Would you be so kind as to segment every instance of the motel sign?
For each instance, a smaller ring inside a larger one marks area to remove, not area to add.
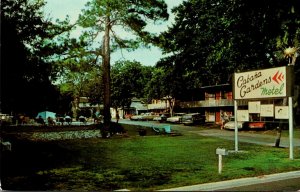
[[[235,127],[235,151],[238,151],[238,132],[237,123],[238,119],[243,119],[239,121],[249,121],[249,111],[255,112],[261,115],[270,117],[274,116],[274,109],[275,111],[275,118],[280,119],[288,119],[289,121],[290,155],[289,153],[290,159],[293,159],[293,150],[294,146],[293,141],[293,103],[292,99],[293,93],[293,66],[283,66],[285,67],[280,67],[258,70],[239,73],[234,73],[233,85],[234,101]],[[259,101],[254,101],[248,102],[248,110],[238,110],[237,100],[251,100],[283,98],[288,98],[288,106],[261,105]]]
[[[283,66],[285,67],[279,67],[260,70],[251,71],[239,73],[234,73],[234,99],[253,99],[274,98],[280,98],[284,97],[291,96],[291,87],[292,69],[289,67]]]

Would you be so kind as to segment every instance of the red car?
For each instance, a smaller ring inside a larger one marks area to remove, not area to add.
[[[246,124],[246,128],[253,129],[266,129],[266,123],[264,122],[247,122]]]

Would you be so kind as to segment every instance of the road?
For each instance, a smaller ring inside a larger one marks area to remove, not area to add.
[[[300,191],[300,171],[291,171],[293,172],[280,173],[255,177],[243,178],[231,180],[227,180],[218,182],[200,184],[198,185],[186,186],[175,188],[161,190],[164,191]]]
[[[233,141],[235,140],[234,133],[234,131],[230,130],[226,130],[216,129],[216,126],[208,125],[207,129],[202,129],[204,128],[199,129],[199,127],[195,126],[185,126],[181,124],[171,124],[172,129],[177,130],[183,132],[187,132],[196,134],[204,136],[215,137]],[[239,143],[240,142],[252,143],[255,144],[269,146],[273,146],[275,145],[276,135],[262,133],[258,133],[251,131],[239,131],[238,136]],[[136,125],[147,126],[152,127],[150,126],[155,126],[159,127],[165,125],[170,125],[166,123],[161,123],[153,121],[133,121],[125,119],[121,119],[120,123]],[[280,147],[289,147],[289,137],[285,137],[281,137]],[[294,143],[294,147],[300,147],[300,138],[293,137],[293,141]]]
[[[278,181],[269,182],[257,184],[249,185],[238,187],[223,189],[220,191],[298,191],[300,192],[300,176],[299,174],[299,178],[287,179],[282,180]]]
[[[161,127],[165,125],[171,125],[168,123],[160,123],[156,121],[134,121],[126,119],[122,119],[118,122],[121,123],[135,125],[146,126],[150,127],[154,126]],[[171,124],[172,128],[172,129],[184,131],[190,131],[197,130],[199,129],[195,126],[185,126],[182,124]],[[115,121],[114,118],[113,121]]]

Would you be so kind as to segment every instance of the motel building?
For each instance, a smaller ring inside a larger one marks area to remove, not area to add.
[[[198,92],[202,94],[202,99],[198,101],[188,101],[180,102],[180,108],[186,111],[196,111],[205,114],[207,123],[221,124],[221,113],[226,112],[228,116],[234,117],[234,101],[236,101],[237,107],[237,121],[250,122],[261,121],[273,123],[277,123],[281,120],[287,123],[289,118],[288,109],[288,103],[284,104],[283,103],[284,98],[288,98],[289,96],[293,96],[293,101],[292,105],[295,118],[294,123],[299,125],[300,114],[299,105],[299,86],[295,86],[292,81],[293,71],[288,67],[279,67],[275,68],[265,69],[234,74],[233,84],[222,84],[218,85],[201,87]]]
[[[202,100],[181,102],[179,103],[180,107],[181,108],[185,110],[183,111],[195,112],[199,112],[203,114],[205,114],[207,123],[221,124],[221,114],[222,112],[226,112],[229,117],[234,115],[234,106],[232,86],[231,84],[220,84],[218,85],[208,86],[204,86],[199,89],[199,93],[203,94],[202,95]],[[247,104],[239,101],[239,106],[243,106]]]

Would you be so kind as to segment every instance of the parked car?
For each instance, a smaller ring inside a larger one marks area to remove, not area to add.
[[[79,119],[80,123],[86,124],[86,121],[87,123],[86,117],[82,116],[79,116]]]
[[[153,118],[153,121],[160,121],[161,119],[161,115],[163,114],[159,114],[158,116]]]
[[[152,121],[155,117],[157,117],[159,116],[153,113],[146,113],[143,115],[142,116],[140,120],[148,121]]]
[[[182,116],[182,123],[185,125],[191,125],[200,124],[204,124],[206,119],[205,115],[201,115],[200,113],[188,113],[190,114],[186,114]]]
[[[160,115],[159,116],[154,118],[153,120],[155,121],[159,121],[160,123],[165,122],[166,122],[167,118],[171,116],[170,115],[169,113],[164,113]]]
[[[167,120],[165,121],[172,123],[181,123],[182,119],[182,116],[186,114],[187,113],[175,113],[174,116],[167,118]]]
[[[132,119],[130,118],[134,115],[132,114],[126,114],[125,117],[125,119]]]
[[[235,129],[235,122],[234,117],[231,117],[229,121],[230,122],[225,123],[224,128],[224,129],[233,130]],[[239,129],[243,129],[244,127],[244,122],[237,122],[237,128]]]
[[[72,123],[72,118],[69,116],[65,116],[65,122],[69,125],[73,124]]]
[[[134,120],[137,121],[142,119],[143,114],[139,115],[132,115],[130,118],[130,120]]]
[[[263,130],[267,129],[266,123],[264,122],[246,122],[245,125],[246,128],[251,129],[263,129]]]

